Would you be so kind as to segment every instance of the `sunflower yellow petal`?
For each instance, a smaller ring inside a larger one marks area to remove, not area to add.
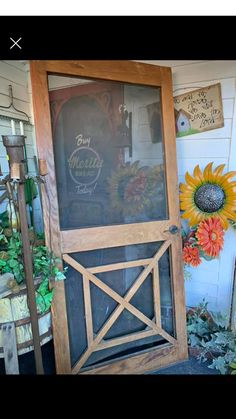
[[[229,188],[230,189],[234,190],[236,187],[236,181],[232,182],[227,182],[225,186],[224,184],[224,189],[226,192]]]
[[[197,178],[200,183],[203,183],[204,179],[203,175],[200,169],[199,165],[197,165],[194,169],[193,174],[195,178]]]
[[[227,218],[221,213],[223,212],[219,213],[216,215],[220,218],[222,225],[223,229],[226,230],[228,229],[229,224]]]
[[[189,200],[193,198],[193,193],[191,192],[192,193],[187,193],[183,194],[185,193],[180,194],[180,199],[181,201],[187,199]]]
[[[232,211],[236,210],[236,202],[234,201],[232,202],[227,200],[224,206],[225,209],[228,210],[234,210]]]
[[[187,219],[188,219],[189,224],[192,226],[192,225],[196,225],[199,221],[201,221],[202,214],[198,211],[197,212],[196,208],[192,208],[190,209],[185,211],[183,215],[182,213],[182,218]]]
[[[229,194],[231,191],[232,193],[235,192],[236,194],[236,190],[235,187],[229,186],[230,184],[231,183],[227,180],[223,180],[222,182],[218,182],[218,184],[224,191],[226,194],[229,190]]]
[[[208,163],[204,170],[203,174],[205,182],[207,182],[211,180],[212,176],[212,168],[213,162],[209,162],[211,163]]]
[[[236,176],[236,171],[231,171],[222,176],[218,183],[220,184],[218,185],[221,185],[227,181],[231,178],[235,176]]]
[[[186,192],[190,192],[194,189],[188,185],[181,183],[180,183],[179,187],[180,191],[184,193]]]
[[[214,173],[214,176],[219,177],[217,176],[221,175],[223,170],[225,166],[225,164],[220,164],[222,165],[217,166],[215,169],[213,173]]]
[[[236,192],[227,191],[225,195],[227,199],[230,198],[232,200],[236,200]]]
[[[236,213],[233,211],[226,209],[224,208],[226,207],[224,207],[221,212],[222,215],[225,216],[230,219],[234,221],[236,221]]]
[[[196,211],[195,208],[191,208],[190,210],[183,212],[185,213],[181,216],[184,218],[190,218],[194,213]]]
[[[181,204],[188,204],[192,206],[192,207],[195,206],[193,201],[191,197],[185,198],[186,197],[181,198],[181,196],[179,200]]]
[[[181,202],[180,203],[184,205],[190,205],[192,208],[194,204],[193,203],[191,199],[183,199],[179,201]]]
[[[180,209],[183,210],[189,210],[193,208],[193,204],[192,203],[182,202],[180,204]]]
[[[191,217],[191,219],[189,221],[190,226],[194,226],[198,224],[198,221],[196,216],[195,216]]]
[[[200,221],[202,221],[203,217],[204,217],[202,213],[198,212],[195,213],[195,220],[197,225]]]
[[[191,186],[195,189],[199,184],[199,181],[196,179],[190,176],[188,172],[186,172],[185,177],[186,183]]]

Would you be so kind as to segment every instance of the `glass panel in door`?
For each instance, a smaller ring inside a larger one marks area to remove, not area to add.
[[[151,87],[103,81],[96,81],[64,78],[56,76],[49,76],[50,99],[52,115],[56,175],[59,203],[60,226],[62,230],[71,229],[148,221],[162,220],[168,218],[166,195],[163,146],[162,135],[162,119],[160,101],[160,89]],[[59,89],[60,79],[63,88]],[[73,79],[73,86],[69,85]]]

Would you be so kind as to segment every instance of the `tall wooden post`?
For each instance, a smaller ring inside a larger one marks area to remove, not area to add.
[[[38,321],[37,308],[35,298],[35,292],[33,276],[33,270],[32,255],[29,238],[28,229],[27,214],[25,198],[24,181],[25,183],[25,172],[24,168],[25,160],[24,152],[25,136],[21,135],[12,135],[8,136],[3,136],[3,143],[6,148],[9,162],[10,174],[10,178],[17,181],[18,187],[17,193],[18,197],[18,202],[20,222],[20,227],[22,244],[24,264],[25,277],[28,296],[28,303],[31,321],[36,369],[36,374],[43,374],[44,372],[42,358]]]

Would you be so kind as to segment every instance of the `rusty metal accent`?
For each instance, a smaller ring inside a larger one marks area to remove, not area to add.
[[[35,292],[33,276],[33,270],[32,255],[30,245],[28,230],[27,212],[25,198],[25,190],[24,185],[26,168],[25,165],[25,135],[9,135],[7,136],[3,136],[3,143],[7,151],[10,173],[10,178],[18,181],[18,189],[17,193],[19,214],[20,218],[20,228],[23,252],[24,266],[26,285],[28,297],[28,303],[31,321],[36,369],[37,374],[44,374],[40,341],[37,308],[35,298]],[[19,165],[19,171],[15,172],[16,165]],[[13,177],[17,175],[17,177]]]
[[[25,140],[26,137],[22,135],[10,135],[6,136],[2,136],[4,146],[6,147],[9,164],[10,172],[10,178],[13,179],[24,179],[25,172],[25,168],[23,163],[25,163],[25,156],[24,152]],[[20,167],[18,166],[21,165]],[[18,176],[16,177],[13,176]]]
[[[32,332],[33,336],[34,350],[36,369],[37,374],[43,374],[44,372],[43,368],[42,355],[40,343],[39,327],[38,322],[37,308],[35,298],[35,293],[33,277],[33,272],[32,257],[28,233],[28,225],[26,211],[24,184],[23,182],[19,182],[18,187],[18,202],[20,219],[21,227],[20,225],[23,251],[24,265],[26,284],[28,296],[28,302],[31,319]]]
[[[38,159],[39,172],[40,176],[46,176],[48,173],[47,167],[47,163],[46,160],[42,159]]]

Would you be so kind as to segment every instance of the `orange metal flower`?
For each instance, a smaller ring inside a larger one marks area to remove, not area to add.
[[[183,249],[182,257],[184,262],[185,263],[194,267],[197,267],[201,262],[201,260],[199,256],[199,252],[197,248],[195,247],[185,246]]]
[[[224,233],[220,219],[216,217],[211,217],[207,219],[200,222],[196,233],[196,237],[198,241],[198,244],[205,253],[209,256],[214,257],[218,256],[219,253],[223,246],[224,239],[223,238]]]

